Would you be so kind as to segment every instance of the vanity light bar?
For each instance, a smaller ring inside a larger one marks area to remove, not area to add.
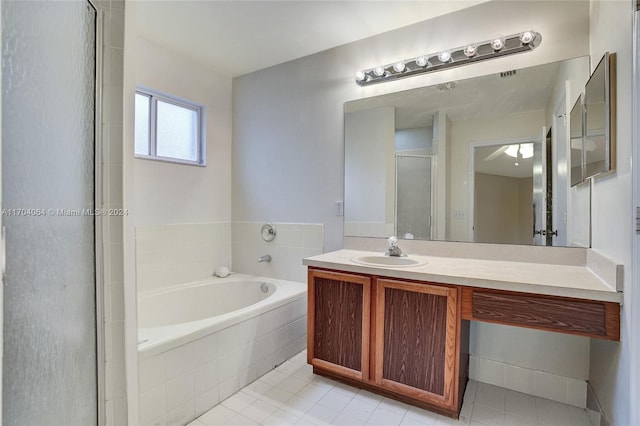
[[[438,71],[471,63],[513,54],[531,51],[540,45],[542,38],[541,34],[530,30],[524,32],[468,45],[452,49],[420,56],[412,59],[395,62],[390,64],[356,72],[355,80],[358,85],[363,86],[409,77],[425,73]]]

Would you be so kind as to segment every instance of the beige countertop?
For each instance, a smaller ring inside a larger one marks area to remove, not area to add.
[[[503,290],[621,303],[623,296],[586,266],[566,265],[465,258],[414,255],[408,257],[426,263],[409,267],[371,266],[355,263],[352,258],[384,254],[379,252],[344,249],[306,258],[302,262],[308,266],[351,272],[390,277]]]

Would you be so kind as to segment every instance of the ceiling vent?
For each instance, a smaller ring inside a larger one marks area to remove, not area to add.
[[[502,78],[512,77],[516,75],[516,70],[512,70],[508,71],[502,72],[500,74],[501,79]]]

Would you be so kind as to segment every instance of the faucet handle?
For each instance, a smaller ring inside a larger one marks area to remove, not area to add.
[[[396,236],[390,236],[388,240],[389,247],[397,247],[398,245],[398,240]]]

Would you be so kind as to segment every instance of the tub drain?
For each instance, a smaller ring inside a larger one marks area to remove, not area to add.
[[[260,288],[263,293],[267,293],[269,289],[268,283],[262,282]]]

